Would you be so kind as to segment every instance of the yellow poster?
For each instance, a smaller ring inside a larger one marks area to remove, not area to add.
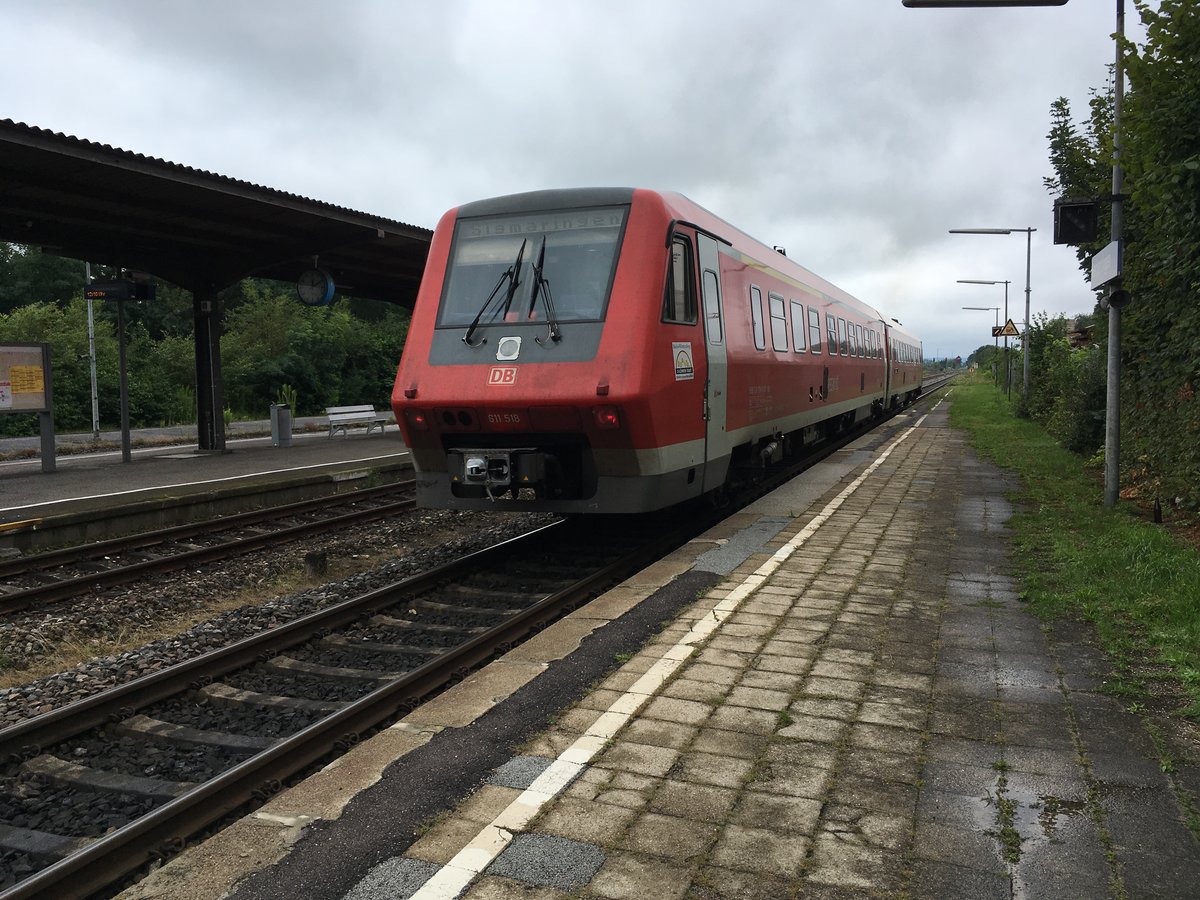
[[[27,365],[12,365],[9,370],[9,379],[11,383],[11,389],[14,394],[25,393],[44,393],[44,376],[41,366]]]

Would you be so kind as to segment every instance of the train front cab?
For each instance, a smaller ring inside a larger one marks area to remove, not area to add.
[[[473,204],[445,217],[436,234],[393,394],[393,405],[418,470],[418,501],[425,506],[470,509],[535,509],[562,512],[640,512],[672,505],[702,493],[713,479],[723,481],[724,473],[705,463],[704,387],[722,370],[709,371],[709,356],[722,350],[719,271],[713,238],[688,237],[685,264],[698,256],[709,272],[699,294],[686,285],[682,321],[668,321],[664,283],[672,266],[671,219],[657,193],[604,190],[540,192]],[[700,304],[710,307],[715,351],[705,350]],[[723,407],[707,421],[724,422]]]

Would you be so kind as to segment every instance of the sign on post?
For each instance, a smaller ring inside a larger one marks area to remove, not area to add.
[[[53,400],[49,345],[44,344],[0,344],[0,413],[37,413],[39,420],[42,472],[52,472],[55,468],[55,446],[53,426]]]
[[[0,412],[41,412],[49,409],[46,393],[46,377],[49,367],[46,349],[47,345],[39,344],[0,344]]]
[[[1092,288],[1098,288],[1122,276],[1123,253],[1122,242],[1118,240],[1111,242],[1092,257],[1090,280]]]

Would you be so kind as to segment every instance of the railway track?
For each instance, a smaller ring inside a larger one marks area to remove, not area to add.
[[[421,699],[467,673],[687,538],[677,529],[665,530],[661,519],[633,525],[560,522],[392,586],[373,591],[307,617],[4,730],[0,738],[0,866],[3,899],[84,897],[168,854],[207,825],[269,795],[290,778],[354,744],[363,735],[419,704]]]
[[[320,498],[141,533],[0,562],[0,615],[33,607],[80,597],[90,591],[129,583],[143,578],[232,557],[323,531],[372,522],[414,507],[411,481],[365,489],[333,498]]]

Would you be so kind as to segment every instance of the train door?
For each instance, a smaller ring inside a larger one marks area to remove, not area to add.
[[[894,393],[895,367],[895,351],[894,340],[890,327],[884,324],[885,376],[884,403],[885,409],[891,407],[891,399]]]
[[[697,232],[700,267],[704,338],[707,363],[707,377],[705,385],[705,407],[706,431],[703,488],[706,492],[720,487],[725,483],[729,461],[729,451],[726,434],[727,372],[726,340],[722,304],[718,241],[708,235]]]

